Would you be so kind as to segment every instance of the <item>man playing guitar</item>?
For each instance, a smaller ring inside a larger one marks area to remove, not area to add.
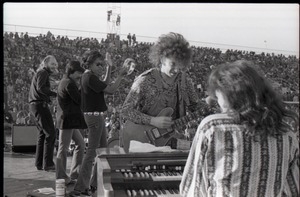
[[[171,33],[161,36],[156,44],[151,47],[149,55],[149,60],[156,66],[146,71],[137,77],[134,82],[129,93],[126,98],[122,108],[121,115],[126,121],[123,130],[123,143],[125,151],[129,150],[130,139],[153,144],[157,146],[162,146],[169,142],[173,135],[169,135],[173,133],[173,127],[187,123],[186,121],[194,117],[188,117],[183,120],[174,121],[174,120],[185,116],[187,111],[195,112],[197,103],[199,103],[199,99],[191,79],[187,75],[186,71],[191,62],[192,54],[192,50],[189,46],[189,44],[183,36],[177,33]],[[168,134],[164,141],[159,142],[155,140],[160,139]]]

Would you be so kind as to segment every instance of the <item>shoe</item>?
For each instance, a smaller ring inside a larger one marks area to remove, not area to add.
[[[96,186],[92,186],[91,184],[90,189],[91,193],[93,194],[97,191],[97,187]]]
[[[81,192],[76,190],[71,191],[68,195],[67,193],[67,196],[72,197],[80,197],[81,196]]]
[[[89,189],[85,189],[85,191],[81,192],[81,196],[82,195],[85,197],[91,197],[92,195],[91,191]]]
[[[89,189],[84,190],[86,191],[81,191],[75,190],[71,191],[67,196],[72,197],[91,197],[92,195]]]
[[[39,166],[36,166],[37,170],[43,170],[43,168]]]
[[[68,179],[67,181],[66,179],[65,185],[72,185],[76,183],[78,181],[75,179]]]
[[[44,170],[48,172],[55,172],[55,166],[50,166],[52,167],[48,167],[46,168],[45,166]]]

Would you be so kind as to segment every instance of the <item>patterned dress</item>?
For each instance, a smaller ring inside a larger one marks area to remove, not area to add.
[[[180,186],[180,191],[183,196],[194,197],[208,196],[217,197],[231,196],[234,197],[245,196],[249,197],[254,196],[268,197],[287,196],[299,196],[299,142],[296,136],[292,131],[275,137],[268,137],[264,140],[254,140],[245,134],[246,127],[242,125],[234,123],[233,119],[226,114],[217,114],[206,117],[199,126],[190,151],[184,171],[182,180]]]

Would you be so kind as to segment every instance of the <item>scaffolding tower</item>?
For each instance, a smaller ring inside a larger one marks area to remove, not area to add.
[[[120,36],[121,28],[121,3],[108,3],[107,6],[107,34],[111,36],[113,36],[114,39],[116,36]]]

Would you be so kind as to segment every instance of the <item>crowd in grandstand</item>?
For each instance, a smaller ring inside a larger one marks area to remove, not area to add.
[[[135,72],[126,79],[121,85],[118,92],[113,95],[106,96],[106,100],[109,105],[109,109],[106,113],[107,120],[106,124],[108,131],[112,131],[110,135],[116,130],[120,129],[120,123],[119,110],[128,92],[135,77],[151,67],[148,57],[150,46],[154,43],[138,42],[134,36],[133,41],[116,39],[112,40],[108,37],[99,41],[95,38],[86,38],[78,37],[75,39],[71,39],[66,36],[55,36],[50,31],[45,35],[31,36],[26,33],[10,32],[5,32],[3,37],[4,47],[4,86],[5,108],[12,114],[15,124],[33,124],[33,117],[29,114],[28,98],[28,94],[31,81],[33,75],[41,63],[41,59],[47,55],[54,55],[59,65],[60,74],[56,75],[51,79],[53,84],[57,84],[65,70],[65,65],[71,60],[80,60],[79,57],[88,49],[97,49],[104,52],[110,51],[115,66],[113,70],[112,78],[114,78],[114,73],[126,58],[133,58],[136,62],[137,66]],[[258,54],[252,51],[228,50],[223,53],[219,48],[213,48],[192,46],[193,52],[193,60],[188,72],[193,79],[198,90],[201,98],[205,97],[206,84],[207,78],[212,68],[224,62],[232,61],[242,59],[251,60],[261,67],[258,67],[272,82],[277,89],[282,92],[285,101],[290,101],[299,102],[299,58],[289,55],[289,56],[264,53]],[[53,118],[55,113],[56,100],[52,99],[52,106]],[[294,108],[298,111],[298,105]]]

